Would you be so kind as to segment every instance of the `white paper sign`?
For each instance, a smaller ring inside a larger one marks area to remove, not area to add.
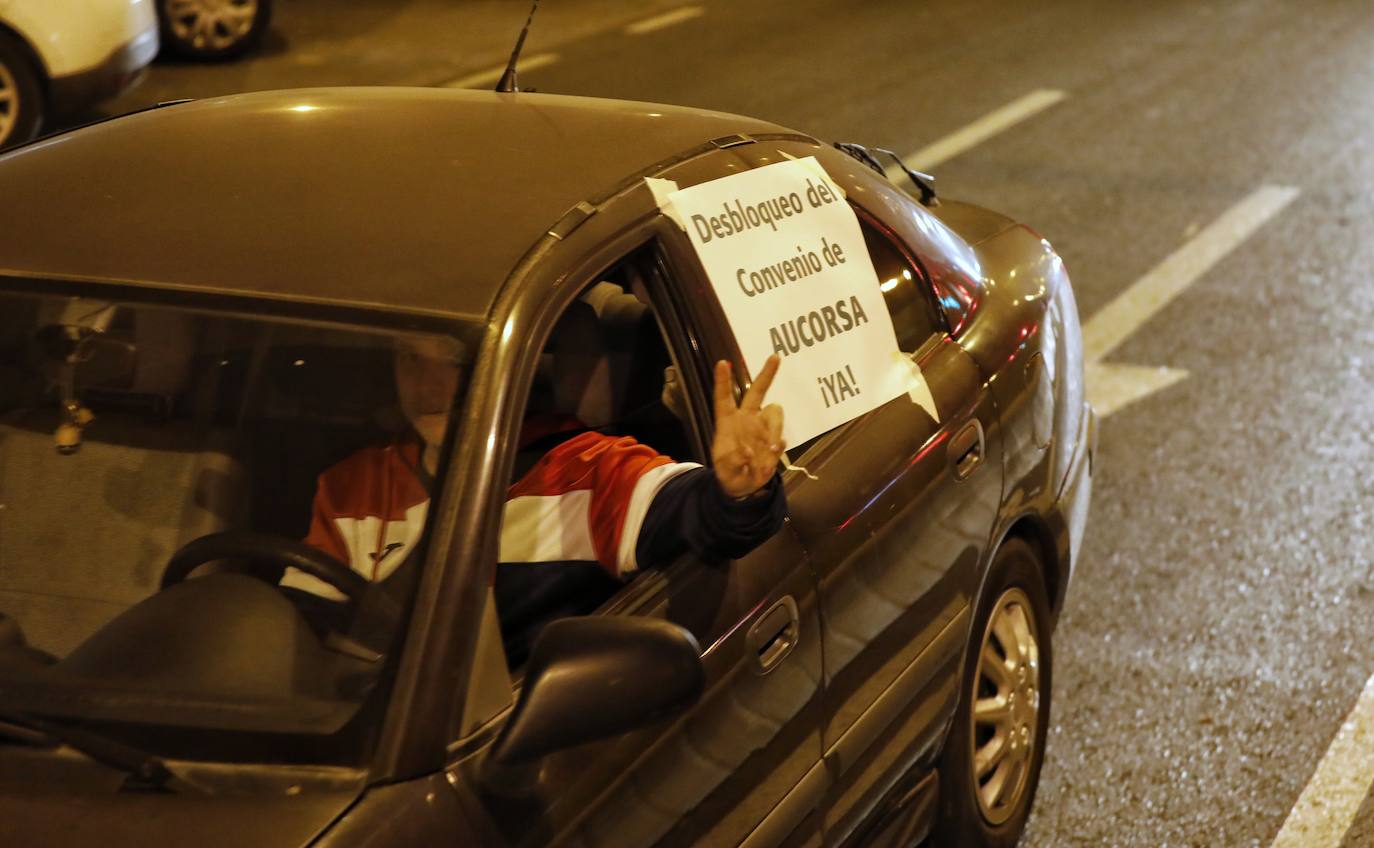
[[[779,353],[783,360],[767,400],[784,408],[784,439],[795,446],[908,392],[935,418],[936,412],[923,376],[908,356],[900,352],[882,291],[854,211],[813,156],[762,167],[680,190],[668,191],[662,180],[650,185],[663,211],[684,228],[708,276],[738,342],[750,375],[756,375],[771,354]]]

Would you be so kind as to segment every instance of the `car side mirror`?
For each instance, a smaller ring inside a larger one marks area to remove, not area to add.
[[[704,688],[705,673],[696,639],[685,629],[668,621],[639,617],[576,617],[557,620],[546,626],[535,643],[526,666],[524,686],[510,718],[491,749],[489,761],[498,766],[514,766],[536,760],[548,753],[626,732],[674,714],[696,702]]]

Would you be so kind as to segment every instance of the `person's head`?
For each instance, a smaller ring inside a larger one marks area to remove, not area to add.
[[[396,344],[394,359],[395,378],[399,403],[404,416],[426,444],[436,448],[441,445],[447,430],[449,411],[466,375],[466,360],[463,345],[455,339],[435,336],[427,337],[414,336],[399,339]]]

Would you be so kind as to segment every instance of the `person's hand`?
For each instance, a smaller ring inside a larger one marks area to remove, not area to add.
[[[782,439],[783,409],[775,403],[763,408],[762,403],[779,367],[780,357],[775,354],[770,356],[737,407],[734,400],[730,364],[724,360],[716,362],[714,378],[715,433],[711,450],[714,471],[721,488],[727,496],[738,498],[754,493],[767,483],[775,472],[785,446]]]

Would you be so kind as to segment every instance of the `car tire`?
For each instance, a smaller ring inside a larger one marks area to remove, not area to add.
[[[207,61],[225,60],[237,57],[259,45],[269,29],[272,12],[272,0],[225,0],[221,6],[208,5],[202,0],[156,0],[162,48],[169,53],[188,59]]]
[[[1041,561],[1033,548],[1019,537],[1006,540],[995,556],[971,632],[970,647],[960,679],[959,702],[939,763],[941,813],[932,842],[937,846],[977,846],[981,848],[1006,848],[1017,844],[1031,809],[1043,760],[1049,718],[1052,671],[1049,609]]]
[[[45,106],[44,88],[40,74],[24,46],[6,32],[0,31],[0,150],[31,140],[37,134],[42,123]]]

